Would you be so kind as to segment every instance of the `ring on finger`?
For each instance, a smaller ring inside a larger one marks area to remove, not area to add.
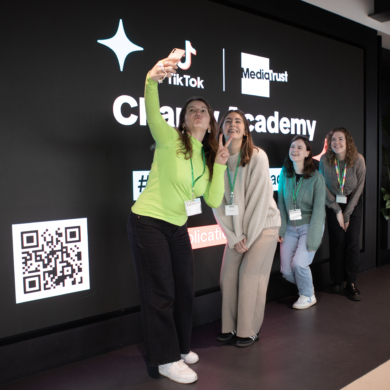
[[[158,80],[159,84],[161,84],[167,76],[167,72],[166,72],[164,67],[161,63],[162,69],[164,72],[164,76],[162,77]]]

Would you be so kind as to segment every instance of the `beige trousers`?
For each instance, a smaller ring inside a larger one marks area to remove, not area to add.
[[[220,283],[222,294],[222,333],[227,333],[236,330],[239,337],[249,337],[258,333],[263,322],[267,288],[272,265],[277,243],[279,227],[264,228],[262,232],[247,252],[243,254],[231,249],[226,244],[222,265]]]

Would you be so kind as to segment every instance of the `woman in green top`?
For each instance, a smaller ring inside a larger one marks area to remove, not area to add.
[[[186,224],[187,216],[201,213],[199,197],[203,195],[205,201],[211,207],[219,207],[224,193],[224,173],[229,152],[222,144],[222,134],[218,144],[216,137],[218,130],[212,109],[205,99],[198,97],[190,99],[184,104],[180,116],[178,129],[169,126],[161,115],[157,86],[159,80],[176,72],[176,63],[168,58],[157,63],[148,74],[145,87],[145,100],[147,120],[156,145],[153,161],[147,185],[132,208],[128,226],[128,233],[135,265],[140,299],[147,359],[149,365],[158,366],[160,374],[181,383],[191,383],[197,380],[197,374],[187,366],[198,361],[198,355],[190,351],[190,344],[192,325],[192,310],[194,291],[193,278],[193,256]]]

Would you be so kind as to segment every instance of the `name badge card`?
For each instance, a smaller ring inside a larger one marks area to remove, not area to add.
[[[301,220],[302,218],[301,209],[295,209],[293,210],[289,210],[289,216],[290,220]]]
[[[195,215],[200,214],[202,213],[201,204],[200,198],[195,198],[197,199],[186,201],[185,200],[185,205],[187,216],[191,216]]]
[[[225,205],[225,215],[228,216],[232,216],[239,215],[238,206],[239,205]]]
[[[347,197],[344,195],[336,195],[336,201],[337,203],[341,203],[346,204],[347,202]]]

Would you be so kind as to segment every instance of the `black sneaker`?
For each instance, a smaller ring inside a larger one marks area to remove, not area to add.
[[[343,283],[338,283],[334,282],[332,286],[332,290],[337,293],[341,293],[345,291],[344,290]]]
[[[254,335],[247,338],[243,338],[239,337],[236,343],[236,346],[239,347],[247,347],[252,345],[255,341],[259,340],[259,335],[257,334]]]
[[[345,293],[349,299],[353,300],[354,301],[359,301],[361,300],[361,296],[360,292],[356,287],[354,283],[347,283],[345,289]]]
[[[225,333],[219,333],[217,337],[217,340],[220,341],[227,341],[233,339],[236,335],[237,332],[235,331],[231,331],[233,332]]]

